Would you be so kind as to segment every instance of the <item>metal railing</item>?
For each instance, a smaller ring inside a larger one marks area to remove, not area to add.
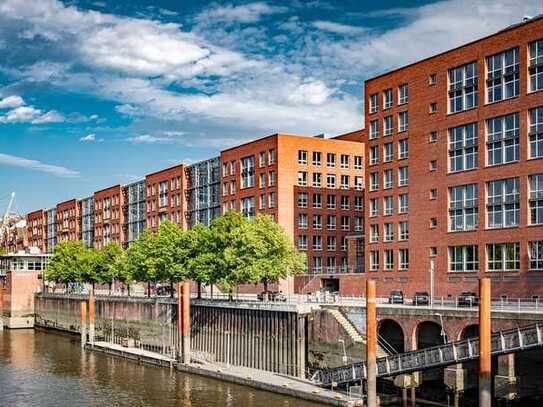
[[[474,360],[479,357],[479,340],[475,338],[445,344],[420,350],[391,355],[377,359],[377,377],[388,377],[415,372],[437,367],[442,367]],[[491,352],[493,356],[521,352],[543,347],[543,324],[537,323],[529,326],[498,332],[491,336]],[[313,375],[312,380],[321,386],[328,387],[357,382],[367,377],[366,363],[361,362],[335,368],[316,371]]]

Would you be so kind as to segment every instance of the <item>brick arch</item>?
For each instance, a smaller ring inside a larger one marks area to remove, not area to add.
[[[442,327],[438,317],[437,316],[434,318],[432,317],[419,320],[417,322],[412,330],[411,337],[413,349],[419,349],[418,342],[418,333],[421,326],[426,323],[432,323],[437,325],[441,327],[441,329],[446,333],[446,338],[451,339],[451,332],[450,328],[448,328],[446,323]]]
[[[469,335],[470,338],[478,336],[479,324],[477,323],[467,323],[460,331],[458,334],[457,340],[467,339],[469,337],[465,335]],[[471,331],[476,329],[476,330],[477,335],[475,336],[473,335],[473,331]]]
[[[392,318],[383,318],[379,320],[377,329],[380,339],[384,339],[391,345],[395,347],[398,352],[402,352],[406,350],[406,346],[407,340],[404,329],[399,322]],[[387,323],[393,325],[389,328],[397,327],[400,331],[401,339],[398,337],[393,338],[387,337],[380,331]],[[397,344],[400,340],[403,345],[401,349]]]

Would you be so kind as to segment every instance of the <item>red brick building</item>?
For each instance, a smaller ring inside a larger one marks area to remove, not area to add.
[[[281,134],[275,134],[221,152],[221,204],[223,213],[231,208],[253,217],[257,212],[271,215],[292,237],[299,250],[306,252],[308,257],[308,275],[296,278],[294,285],[281,287],[285,291],[315,291],[323,287],[348,293],[341,285],[342,279],[363,271],[363,260],[354,256],[349,260],[347,249],[350,237],[354,241],[362,239],[363,227],[364,143],[357,142]]]
[[[522,296],[543,295],[543,19],[539,17],[505,29],[490,36],[366,81],[365,86],[365,121],[368,132],[366,147],[366,262],[367,276],[378,280],[381,296],[393,289],[402,289],[408,296],[417,291],[434,291],[436,296],[456,295],[465,290],[476,291],[478,278],[484,276],[492,278],[494,295]]]
[[[116,242],[122,246],[125,240],[124,233],[124,213],[123,208],[124,202],[124,197],[121,185],[116,185],[94,193],[94,211],[95,216],[94,229],[94,247],[100,249],[104,247],[110,242]]]
[[[56,234],[57,242],[72,240],[72,241],[80,239],[80,229],[81,224],[79,200],[75,199],[72,199],[58,204],[56,208]]]
[[[35,211],[30,213],[26,215],[26,221],[27,233],[28,245],[39,248],[42,253],[46,253],[46,242],[47,244],[46,229],[47,227],[46,212],[42,209]]]
[[[147,229],[156,230],[164,220],[169,220],[177,224],[183,229],[186,229],[185,213],[186,204],[185,197],[187,184],[185,174],[186,167],[182,164],[150,174],[145,177],[146,197],[146,209]]]

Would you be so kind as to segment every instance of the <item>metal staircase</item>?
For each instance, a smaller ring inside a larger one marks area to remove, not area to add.
[[[474,360],[479,357],[479,338],[474,338],[449,343],[442,345],[419,350],[381,357],[377,359],[377,377],[388,377],[415,372],[437,367],[442,367]],[[523,327],[499,332],[492,335],[491,342],[491,350],[493,356],[532,350],[543,347],[543,322]],[[362,362],[329,369],[317,370],[311,380],[323,387],[328,387],[357,382],[367,378],[366,363]]]

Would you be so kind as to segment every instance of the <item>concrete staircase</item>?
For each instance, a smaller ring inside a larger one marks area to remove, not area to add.
[[[340,310],[336,309],[327,309],[327,312],[331,314],[336,320],[344,329],[348,334],[351,339],[354,343],[366,344],[366,340],[351,322],[350,320],[346,318]],[[377,347],[377,357],[384,357],[388,355],[388,354],[378,342]]]

